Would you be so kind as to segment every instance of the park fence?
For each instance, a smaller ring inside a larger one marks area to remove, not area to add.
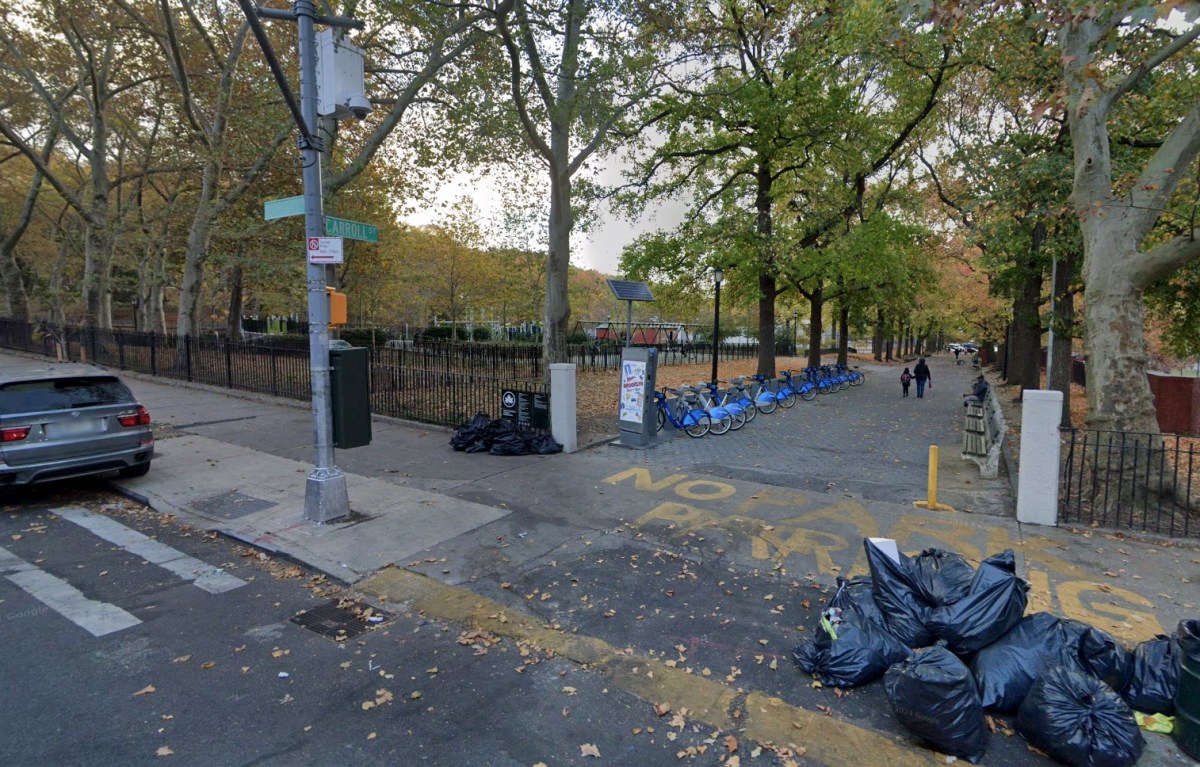
[[[1098,527],[1135,530],[1177,537],[1200,537],[1200,465],[1200,454],[1195,440],[1180,436],[1084,429],[1063,429],[1064,463],[1061,474],[1060,521]]]
[[[303,401],[311,399],[311,377],[308,346],[293,339],[275,343],[263,338],[240,342],[213,336],[189,337],[76,326],[54,327],[0,318],[0,347],[61,359],[90,362],[119,370]],[[525,346],[492,346],[433,344],[412,349],[370,348],[370,401],[375,414],[456,427],[479,410],[499,417],[503,392],[511,390],[545,394],[540,348]]]

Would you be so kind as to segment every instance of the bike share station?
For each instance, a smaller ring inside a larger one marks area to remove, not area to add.
[[[618,408],[619,440],[611,444],[636,449],[646,449],[676,436],[673,430],[664,436],[657,430],[656,373],[658,350],[653,347],[632,347],[632,302],[637,301],[653,302],[653,297],[647,285],[643,282],[608,279],[607,282],[615,297],[628,303],[625,346],[622,351],[619,401]]]

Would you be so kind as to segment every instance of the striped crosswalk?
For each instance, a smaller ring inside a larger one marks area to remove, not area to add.
[[[141,623],[140,619],[114,604],[91,599],[75,586],[0,546],[0,575],[46,606],[94,636],[99,637],[133,627]],[[245,581],[151,538],[106,516],[76,507],[55,510],[57,515],[127,552],[161,568],[211,594],[219,594],[244,586]]]

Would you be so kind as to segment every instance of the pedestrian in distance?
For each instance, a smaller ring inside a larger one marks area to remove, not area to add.
[[[957,366],[961,364],[960,356],[961,352],[960,348],[956,347],[953,351],[956,363]]]
[[[913,377],[909,370],[906,366],[900,377],[900,381],[902,385],[902,397],[908,397],[909,393],[910,385],[913,379]]]
[[[924,357],[920,357],[917,364],[913,370],[913,374],[916,382],[917,398],[923,398],[926,387],[932,389],[931,373]]]

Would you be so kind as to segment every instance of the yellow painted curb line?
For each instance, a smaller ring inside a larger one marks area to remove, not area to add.
[[[918,750],[897,739],[753,691],[745,695],[719,682],[664,665],[661,660],[632,654],[597,638],[555,630],[519,608],[503,605],[464,588],[451,586],[407,570],[389,567],[355,585],[355,590],[394,603],[405,603],[425,616],[464,624],[498,635],[528,641],[545,650],[606,674],[614,685],[653,704],[668,702],[677,710],[687,708],[686,718],[719,729],[744,732],[745,737],[760,743],[805,748],[805,757],[829,765],[886,765],[890,767],[930,767],[941,762],[933,752]],[[798,683],[805,681],[798,673]]]

